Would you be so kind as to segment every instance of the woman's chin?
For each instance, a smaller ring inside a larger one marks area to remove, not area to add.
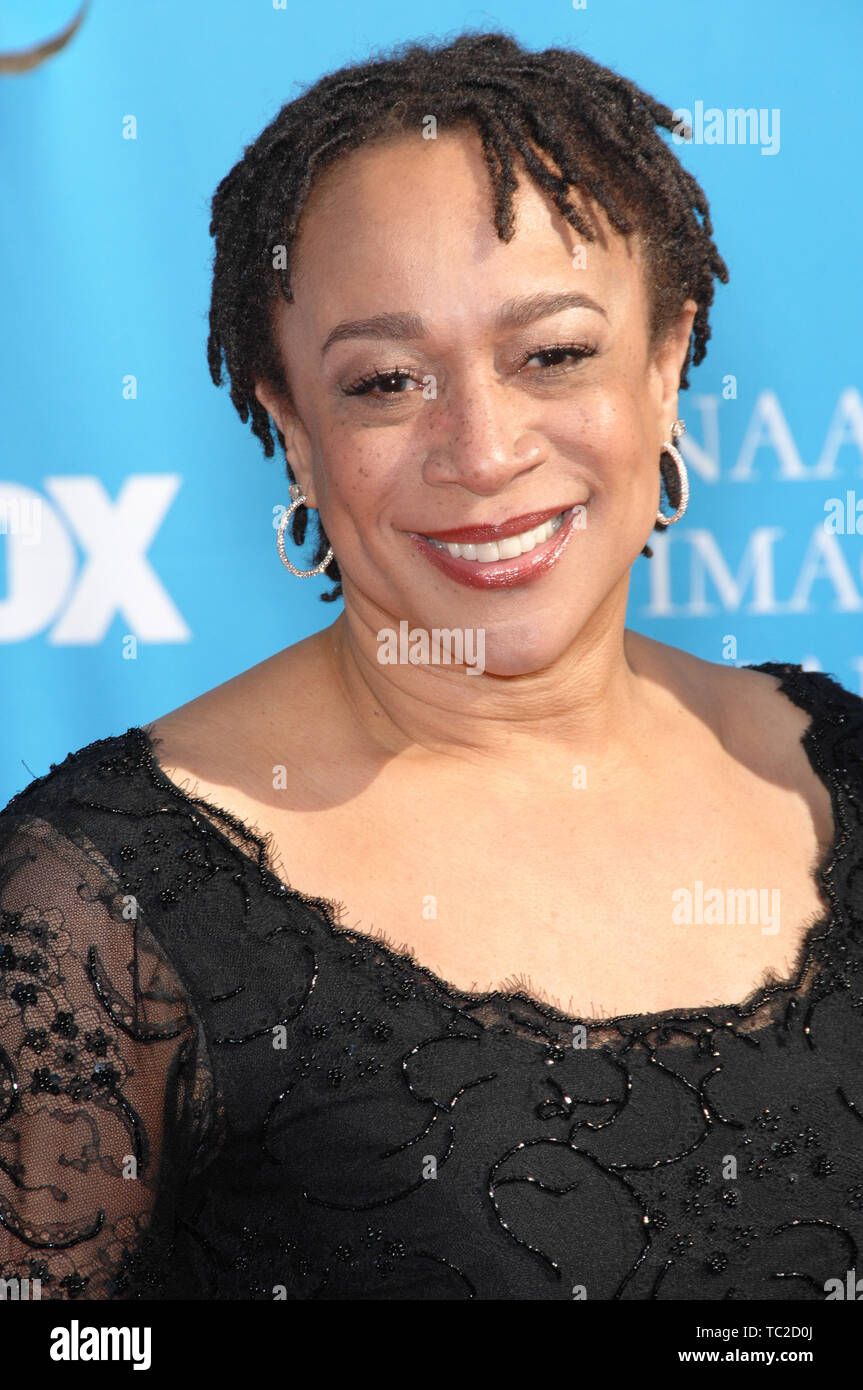
[[[564,656],[573,639],[571,630],[562,631],[559,624],[552,629],[537,626],[527,631],[522,623],[510,629],[492,628],[483,630],[481,639],[473,642],[484,654],[484,670],[487,675],[505,678],[531,675],[551,667]]]
[[[522,645],[512,648],[506,646],[499,648],[493,644],[486,650],[485,663],[485,674],[501,678],[527,676],[551,667],[562,654],[564,648],[543,643],[527,649]]]

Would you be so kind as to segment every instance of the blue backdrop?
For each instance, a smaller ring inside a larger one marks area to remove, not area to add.
[[[81,0],[6,0],[0,9],[0,482],[0,802],[75,747],[161,714],[333,620],[339,607],[318,602],[322,582],[293,580],[278,560],[272,517],[288,499],[282,459],[269,460],[208,375],[205,358],[211,251],[207,204],[217,183],[285,100],[323,73],[408,37],[453,36],[465,28],[506,28],[531,48],[569,45],[616,69],[692,119],[693,139],[677,151],[705,188],[732,283],[718,287],[709,354],[680,400],[692,490],[688,514],[634,565],[628,626],[714,661],[791,660],[830,671],[850,689],[863,694],[863,456],[860,115],[861,0],[688,0],[685,7],[631,0],[502,0],[491,10],[440,0],[432,8],[340,0],[94,0],[65,47],[24,73],[8,55],[60,33],[78,13]]]

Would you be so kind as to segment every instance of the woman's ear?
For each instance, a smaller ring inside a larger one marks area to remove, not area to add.
[[[255,394],[259,402],[271,416],[285,440],[285,452],[295,478],[302,488],[310,507],[316,507],[316,503],[311,464],[311,451],[307,434],[295,410],[285,394],[266,380],[255,381]]]
[[[654,363],[659,379],[660,399],[659,403],[665,430],[669,427],[671,421],[677,417],[680,377],[689,347],[697,305],[693,299],[687,299],[674,323],[669,326],[655,352]]]

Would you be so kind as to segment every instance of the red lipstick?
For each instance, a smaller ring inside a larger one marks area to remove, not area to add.
[[[582,519],[585,511],[584,504],[577,504],[562,512],[563,519],[558,529],[545,541],[517,557],[483,562],[450,555],[446,550],[431,544],[431,540],[447,541],[452,544],[480,544],[486,541],[501,539],[535,527],[562,514],[560,510],[528,514],[503,523],[498,527],[468,527],[436,534],[428,540],[424,534],[409,532],[412,544],[435,568],[459,584],[479,589],[510,588],[533,581],[549,571],[558,561],[572,538],[576,518]]]
[[[544,510],[521,515],[496,524],[467,526],[432,532],[420,533],[430,538],[446,543],[484,543],[507,538],[535,528],[561,514],[564,509],[558,506]]]

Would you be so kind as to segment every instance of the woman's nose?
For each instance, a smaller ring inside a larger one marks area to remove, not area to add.
[[[548,457],[548,446],[540,433],[526,425],[517,403],[506,400],[504,391],[488,387],[456,400],[436,401],[436,409],[440,411],[433,438],[429,440],[423,464],[423,478],[429,485],[456,483],[478,494],[491,495],[503,490],[512,480],[535,469]]]

